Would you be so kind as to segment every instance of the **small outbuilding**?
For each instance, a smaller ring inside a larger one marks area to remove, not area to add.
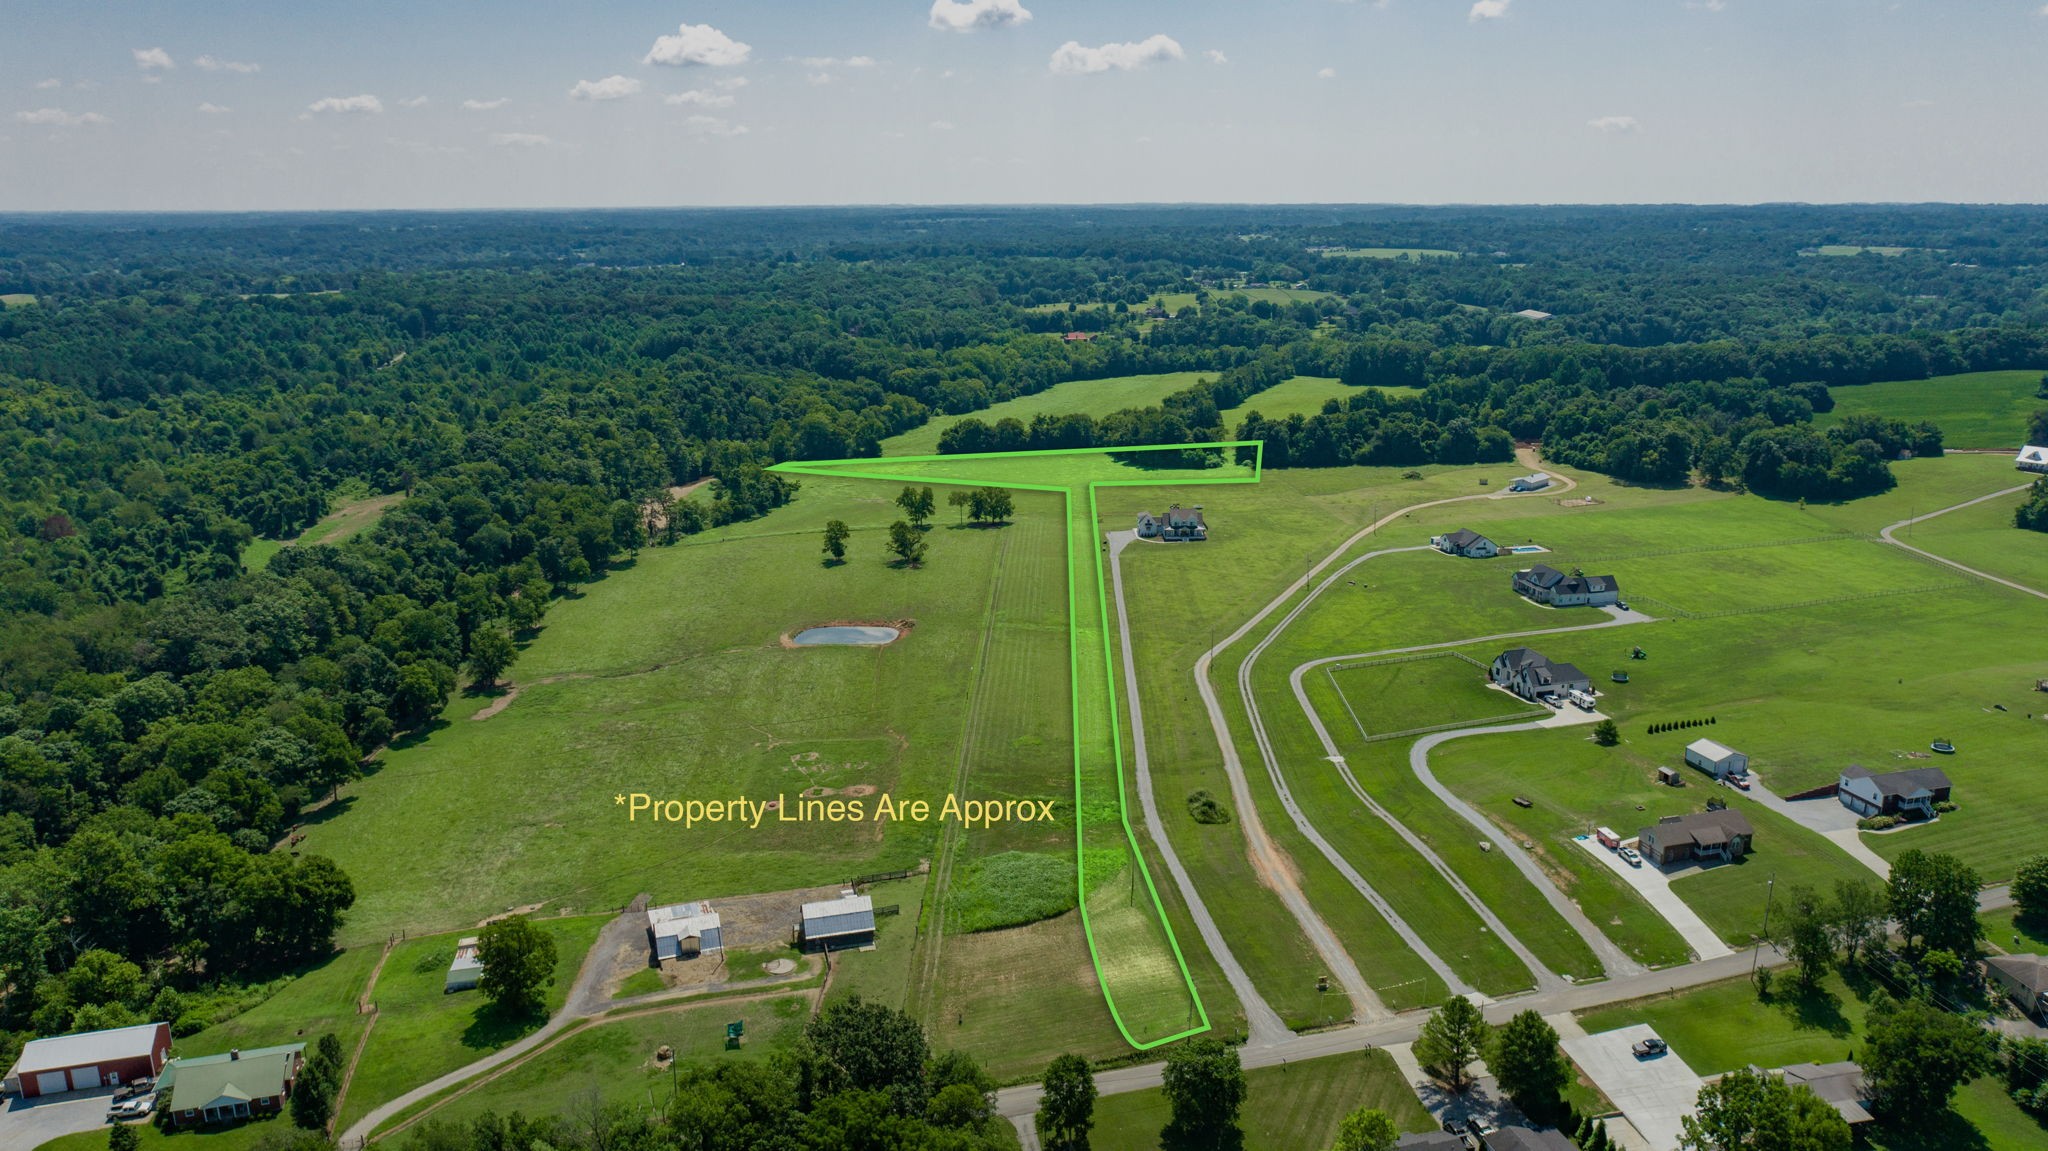
[[[1493,540],[1469,529],[1458,530],[1431,538],[1432,545],[1446,554],[1468,558],[1492,558],[1498,555],[1500,550]]]
[[[2019,470],[2040,474],[2048,474],[2048,446],[2029,445],[2022,448],[2015,460],[2015,465]]]
[[[171,1060],[157,1082],[158,1111],[167,1127],[174,1129],[240,1120],[281,1112],[303,1065],[304,1043]]]
[[[1748,758],[1745,754],[1720,744],[1714,740],[1702,738],[1687,746],[1684,757],[1686,763],[1697,768],[1718,779],[1748,775]]]
[[[1952,783],[1940,768],[1927,767],[1875,774],[1860,765],[1850,765],[1839,776],[1837,794],[1841,804],[1862,817],[1889,816],[1925,819],[1935,816],[1935,805],[1949,801]]]
[[[1506,490],[1512,492],[1526,492],[1542,490],[1550,486],[1551,480],[1547,473],[1538,472],[1513,480]]]
[[[460,939],[444,981],[444,994],[473,989],[479,986],[483,967],[480,960],[479,937],[472,936]]]
[[[871,946],[875,940],[876,921],[871,897],[848,890],[837,899],[803,904],[799,929],[801,946],[806,950],[838,950]]]
[[[1834,1109],[1853,1128],[1874,1121],[1867,1107],[1870,1097],[1862,1070],[1857,1063],[1844,1061],[1825,1064],[1804,1063],[1785,1066],[1778,1073],[1788,1086],[1805,1086]]]
[[[651,909],[647,913],[651,951],[656,962],[673,959],[686,959],[722,951],[722,923],[719,915],[707,901],[687,901],[682,903]]]
[[[1754,833],[1752,825],[1740,813],[1724,808],[1685,815],[1662,817],[1656,825],[1640,829],[1637,848],[1644,858],[1660,868],[1691,862],[1726,862],[1740,859],[1751,850]]]
[[[2048,1017],[2048,960],[2038,954],[1993,956],[1985,959],[1985,968],[1992,979],[2025,1013],[2039,1018]]]
[[[156,1075],[165,1067],[171,1045],[169,1025],[160,1022],[135,1026],[36,1039],[25,1044],[15,1064],[4,1076],[4,1089],[23,1098],[37,1098],[109,1086],[118,1086]]]
[[[1428,1132],[1400,1134],[1394,1145],[1397,1151],[1469,1151],[1469,1147],[1463,1136],[1439,1130]]]

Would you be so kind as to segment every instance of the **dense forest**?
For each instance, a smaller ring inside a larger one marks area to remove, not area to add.
[[[1257,438],[1271,467],[1504,460],[1517,440],[1541,440],[1552,459],[1642,483],[1718,482],[1781,498],[1845,499],[1890,485],[1889,459],[1941,451],[1940,428],[1867,416],[1815,430],[1831,386],[2048,363],[2048,211],[1941,208],[1194,208],[0,217],[0,364],[0,1028],[16,1037],[162,1016],[189,1032],[237,987],[324,954],[355,892],[330,862],[291,851],[291,826],[396,736],[421,731],[505,637],[541,626],[549,602],[637,548],[762,514],[796,494],[768,463],[875,453],[888,435],[1068,381],[1158,371],[1201,372],[1200,382],[1151,409],[952,426],[945,452]],[[287,539],[328,513],[338,490],[403,495],[372,530],[335,546],[283,548],[266,564],[244,563],[253,539]],[[1336,376],[1358,390],[1313,416],[1261,417],[1258,394],[1297,374]],[[1350,247],[1441,248],[1452,256],[1388,260],[1343,254]],[[1812,254],[1834,243],[1901,246],[1895,256]],[[705,498],[674,500],[670,488],[708,478]],[[1291,303],[1245,289],[1270,283],[1298,289]]]

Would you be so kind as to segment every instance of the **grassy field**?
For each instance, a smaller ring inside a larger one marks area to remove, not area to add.
[[[1836,409],[1816,418],[1816,425],[1825,429],[1849,414],[1867,412],[1913,421],[1930,420],[1942,428],[1947,448],[2010,448],[2016,451],[2024,442],[2029,414],[2048,406],[2038,394],[2043,372],[2031,370],[1979,372],[1829,389]]]
[[[29,306],[37,303],[37,297],[30,293],[0,293],[0,307],[8,308]]]
[[[1202,378],[1215,379],[1216,372],[1173,372],[1073,381],[1057,384],[1043,391],[998,403],[974,412],[937,416],[923,425],[883,441],[881,447],[884,456],[929,455],[937,452],[940,437],[949,426],[971,417],[992,425],[1002,418],[1015,418],[1028,425],[1035,416],[1080,413],[1100,417],[1122,409],[1156,406],[1169,394],[1186,389]]]
[[[2009,953],[2048,953],[2048,923],[2020,920],[2014,907],[1998,911],[1982,913],[1979,918],[1985,929],[1985,941]]]
[[[1355,248],[1327,249],[1319,253],[1321,256],[1335,258],[1399,259],[1417,260],[1428,258],[1455,258],[1461,255],[1458,251],[1443,249],[1419,248],[1359,247]]]
[[[832,973],[826,998],[829,1003],[855,995],[902,1010],[910,1004],[911,979],[921,907],[927,884],[927,876],[913,876],[906,879],[874,884],[865,889],[878,910],[892,906],[899,908],[898,914],[878,916],[874,949],[841,952],[831,955]]]
[[[1265,302],[1284,304],[1300,301],[1310,302],[1331,295],[1331,293],[1317,290],[1257,286],[1238,288],[1216,288],[1209,291],[1211,300],[1240,296],[1250,302]],[[1197,303],[1197,293],[1189,292],[1165,293],[1155,297],[1155,301],[1168,312],[1176,314]]]
[[[1341,722],[1350,718],[1362,736],[1380,736],[1396,731],[1517,716],[1538,717],[1549,714],[1546,708],[1534,707],[1489,686],[1485,671],[1454,655],[1445,653],[1416,658],[1401,657],[1364,663],[1329,665],[1318,674],[1333,685],[1344,707],[1341,715],[1327,718]]]
[[[2048,533],[2020,530],[2013,525],[2013,511],[2027,496],[2023,491],[1926,520],[1898,533],[1900,540],[1976,569],[2048,591]],[[2019,486],[2030,478],[2021,473],[2009,470],[1998,478],[2007,486]]]
[[[1578,1016],[1586,1031],[1598,1033],[1637,1023],[1650,1023],[1695,1072],[1708,1076],[1755,1064],[1769,1069],[1798,1062],[1826,1062],[1853,1058],[1864,1025],[1866,989],[1832,973],[1810,994],[1786,991],[1789,981],[1781,979],[1770,1003],[1759,1003],[1748,979],[1735,979],[1681,993],[1607,1007]],[[1920,1117],[1910,1126],[1883,1124],[1859,1139],[1859,1145],[1887,1151],[2030,1151],[2048,1143],[2048,1128],[2018,1108],[2005,1094],[1993,1074],[1960,1089],[1948,1114]]]
[[[410,1089],[516,1041],[542,1025],[539,1018],[508,1018],[491,1007],[478,991],[444,994],[442,985],[459,936],[452,934],[411,938],[394,948],[385,962],[372,997],[379,1011],[336,1128],[343,1129],[372,1109]],[[557,951],[554,983],[548,992],[547,1007],[550,1014],[561,1008],[582,962],[608,918],[585,916],[534,920],[555,940]]]
[[[1364,389],[1349,386],[1332,377],[1296,376],[1250,396],[1241,404],[1222,413],[1223,425],[1234,432],[1248,413],[1256,411],[1269,420],[1282,420],[1293,414],[1308,416],[1322,413],[1326,402],[1333,399],[1342,400],[1361,394]],[[1388,395],[1411,395],[1419,390],[1409,388],[1382,388]]]
[[[338,501],[331,511],[292,540],[254,539],[245,549],[242,556],[243,567],[251,571],[262,571],[279,550],[288,546],[305,546],[320,543],[338,543],[373,526],[386,511],[404,498],[401,492],[379,495],[363,495]]]
[[[1825,244],[1813,249],[1813,254],[1829,257],[1849,257],[1867,253],[1887,257],[1895,257],[1915,249],[1900,246]]]
[[[1248,1094],[1239,1116],[1244,1151],[1319,1151],[1332,1145],[1342,1117],[1361,1106],[1384,1110],[1403,1132],[1431,1131],[1434,1126],[1388,1054],[1379,1050],[1325,1057],[1274,1067],[1251,1069],[1246,1074]],[[1095,1125],[1088,1142],[1097,1151],[1153,1151],[1171,1114],[1161,1090],[1151,1090],[1100,1097],[1095,1108]]]

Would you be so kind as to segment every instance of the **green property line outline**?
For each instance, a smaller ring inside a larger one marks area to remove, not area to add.
[[[1121,1016],[1103,970],[1088,911],[1082,795],[1083,775],[1080,691],[1079,610],[1074,564],[1073,486],[1001,480],[983,481],[865,470],[872,466],[1059,456],[1100,456],[1138,452],[1253,448],[1252,473],[1249,477],[1088,480],[1089,535],[1099,534],[1100,518],[1096,493],[1100,487],[1174,486],[1256,484],[1262,477],[1263,440],[1239,440],[1181,444],[859,458],[825,461],[787,461],[770,466],[770,472],[966,487],[994,487],[1059,493],[1062,498],[1063,534],[1066,561],[1074,792],[1076,803],[1075,849],[1077,873],[1077,903],[1093,968],[1113,1021],[1126,1043],[1138,1051],[1148,1050],[1210,1030],[1211,1023],[1140,847],[1130,818],[1107,606],[1108,582],[1101,548],[1094,549],[1105,680],[1120,822],[1133,865],[1138,870],[1200,1023],[1171,1035],[1143,1042],[1134,1037]]]

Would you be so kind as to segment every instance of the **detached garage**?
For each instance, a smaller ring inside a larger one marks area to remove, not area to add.
[[[27,1099],[110,1086],[117,1086],[157,1075],[165,1064],[171,1044],[170,1030],[165,1022],[34,1040],[25,1045],[14,1067],[5,1076],[5,1088]]]
[[[1685,750],[1685,762],[1719,779],[1724,779],[1734,776],[1747,776],[1749,769],[1749,761],[1746,754],[1724,746],[1713,740],[1702,738],[1689,745]]]

